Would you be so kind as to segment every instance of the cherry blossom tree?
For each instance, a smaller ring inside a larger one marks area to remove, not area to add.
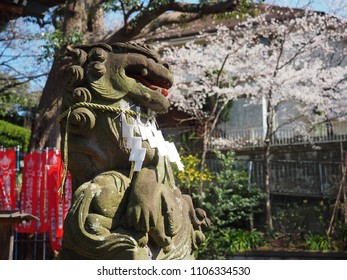
[[[176,23],[186,23],[210,14],[215,14],[227,12],[246,13],[254,3],[250,0],[197,1],[191,2],[167,0],[163,1],[141,0],[66,0],[64,4],[57,7],[47,21],[54,26],[54,30],[49,36],[53,50],[54,58],[42,94],[38,108],[37,116],[33,123],[29,150],[33,151],[47,147],[60,147],[60,130],[56,120],[60,113],[61,97],[64,92],[66,69],[72,64],[67,55],[68,45],[88,44],[102,42],[110,44],[143,38],[160,26],[164,26]],[[118,20],[115,26],[104,20],[106,15],[112,13]],[[46,22],[38,21],[42,26]]]
[[[328,120],[345,117],[347,97],[347,74],[346,67],[347,43],[346,23],[340,19],[325,14],[299,10],[272,9],[256,18],[249,19],[231,28],[219,26],[215,34],[203,35],[181,47],[170,48],[166,50],[164,59],[173,63],[176,83],[170,94],[172,103],[180,110],[187,112],[202,127],[202,168],[205,162],[206,154],[223,111],[235,99],[247,97],[253,104],[265,99],[266,119],[263,142],[264,178],[264,187],[267,195],[266,208],[267,225],[269,230],[273,230],[270,198],[269,165],[271,143],[277,130],[284,125],[292,125],[303,137],[314,125]],[[276,114],[285,116],[280,126],[275,123]]]

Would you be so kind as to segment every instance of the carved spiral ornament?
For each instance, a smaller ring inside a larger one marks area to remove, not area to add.
[[[81,107],[82,108],[78,108],[74,109],[71,113],[70,120],[70,130],[73,132],[79,132],[86,129],[90,130],[94,128],[96,120],[96,116],[94,112],[87,108]]]
[[[72,90],[80,83],[81,83],[84,78],[84,71],[82,67],[78,65],[72,65],[68,70],[69,78],[70,78],[68,82],[67,83],[66,89],[70,91],[71,90]]]
[[[76,103],[81,102],[91,102],[92,98],[92,96],[90,92],[87,88],[83,87],[80,87],[73,90],[72,95]]]
[[[96,61],[92,62],[88,65],[87,76],[88,74],[88,79],[92,81],[95,80],[99,79],[104,75],[106,74],[106,68],[104,64],[100,62]]]

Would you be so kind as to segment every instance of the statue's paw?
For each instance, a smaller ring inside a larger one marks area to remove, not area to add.
[[[197,230],[201,230],[201,228],[205,228],[210,227],[211,223],[209,218],[207,217],[206,213],[203,209],[199,208],[194,208],[191,197],[187,195],[182,195],[182,197],[185,201],[188,208],[189,216],[191,222],[194,229]]]
[[[137,231],[145,232],[145,233],[149,232],[150,228],[154,226],[155,225],[153,216],[151,212],[147,209],[145,209],[139,205],[134,205],[136,206],[131,206],[127,208],[126,214],[126,218],[128,227],[133,228]]]
[[[180,229],[182,225],[183,218],[179,208],[177,204],[177,200],[173,193],[163,191],[161,199],[162,201],[162,211],[164,219],[165,233],[167,235],[172,237],[173,236],[177,234]]]
[[[171,237],[166,235],[163,227],[157,227],[150,230],[149,234],[153,242],[163,249],[166,248],[172,244],[172,239]]]
[[[136,238],[137,241],[139,246],[142,247],[146,246],[148,243],[148,234],[146,233],[140,232]]]
[[[195,211],[196,216],[199,221],[200,221],[201,225],[203,228],[207,228],[211,226],[211,222],[209,218],[207,217],[206,213],[203,209],[199,208],[196,208]]]
[[[196,250],[201,244],[205,242],[206,239],[204,234],[201,231],[197,230],[194,233],[194,246]]]

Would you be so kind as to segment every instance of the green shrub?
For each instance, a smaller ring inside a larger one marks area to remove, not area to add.
[[[236,229],[231,232],[230,240],[230,244],[229,248],[231,253],[239,252],[243,252],[249,250],[262,246],[265,243],[263,237],[261,233],[255,230],[248,231],[240,229]]]
[[[340,222],[338,222],[336,228],[336,238],[338,242],[342,242],[343,249],[346,250],[347,250],[347,224]]]
[[[305,234],[305,238],[306,248],[309,250],[321,251],[325,252],[333,249],[331,238],[325,235],[319,234],[314,234],[310,233],[306,235]]]
[[[231,151],[225,154],[218,152],[216,154],[221,164],[220,171],[215,173],[212,180],[205,183],[203,192],[199,198],[202,207],[206,212],[212,223],[211,227],[205,231],[206,241],[198,251],[197,256],[198,259],[229,259],[234,253],[255,248],[263,244],[263,239],[260,233],[255,230],[248,231],[244,229],[249,223],[253,213],[261,211],[261,203],[264,199],[264,192],[257,187],[249,185],[247,169],[235,159],[235,154]]]
[[[212,227],[209,231],[206,232],[206,240],[199,249],[197,255],[197,259],[209,259],[213,260],[220,259],[228,259],[238,252],[243,252],[254,249],[258,247],[263,246],[266,242],[261,233],[254,229],[250,231],[239,229],[224,228],[220,229],[216,227]]]
[[[0,146],[7,148],[17,147],[15,146],[19,145],[24,152],[27,151],[28,146],[30,137],[30,130],[12,124],[2,120],[0,120]]]
[[[239,228],[248,223],[253,213],[261,212],[261,205],[265,198],[264,192],[259,188],[249,184],[249,177],[246,167],[236,160],[235,157],[234,152],[230,151],[225,154],[220,152],[216,152],[217,157],[221,163],[220,171],[215,174],[215,180],[206,185],[201,200],[202,206],[210,217],[215,226],[222,228],[224,227]]]

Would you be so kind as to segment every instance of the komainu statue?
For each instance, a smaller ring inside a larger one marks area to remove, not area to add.
[[[167,112],[169,105],[167,94],[174,80],[169,65],[161,61],[157,53],[148,46],[134,43],[118,43],[113,45],[99,44],[68,49],[74,63],[69,69],[69,78],[62,106],[62,113],[59,120],[63,137],[62,148],[65,163],[73,178],[73,202],[65,221],[61,259],[194,259],[194,251],[204,240],[202,229],[210,224],[203,209],[194,208],[190,196],[183,195],[175,184],[170,162],[174,162],[179,168],[183,168],[174,144],[165,140],[156,123],[156,115]]]

